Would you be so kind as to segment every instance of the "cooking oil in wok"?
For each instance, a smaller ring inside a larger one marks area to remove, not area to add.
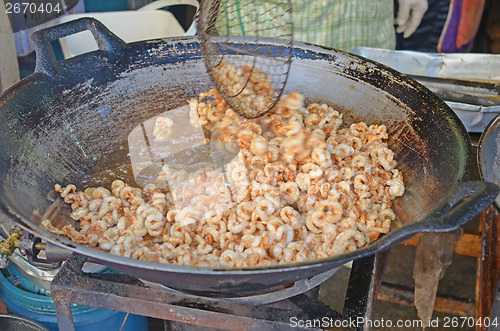
[[[132,170],[132,166],[127,155],[128,155],[128,147],[126,142],[122,142],[116,152],[102,158],[96,165],[89,174],[85,175],[78,183],[75,183],[79,189],[84,189],[90,187],[111,187],[111,183],[115,180],[121,180],[130,185],[136,185]]]
[[[239,155],[239,151],[234,144],[227,142],[222,142],[212,141],[207,144],[198,145],[191,148],[185,149],[173,154],[165,154],[160,158],[151,154],[151,150],[145,147],[140,151],[141,157],[145,161],[138,163],[132,162],[139,157],[132,155],[130,149],[129,141],[121,143],[116,152],[102,158],[94,167],[90,173],[84,176],[74,184],[80,189],[84,189],[90,187],[103,187],[110,188],[113,180],[120,180],[129,185],[135,187],[143,187],[149,183],[160,184],[160,187],[165,185],[165,182],[158,181],[157,178],[165,165],[174,171],[184,170],[188,173],[193,173],[202,168],[209,170],[224,169],[226,165],[238,159]],[[145,155],[151,156],[149,161],[142,157]],[[135,146],[134,153],[138,152],[137,146]]]
[[[200,124],[193,121],[190,117],[190,108],[187,104],[181,107],[166,111],[143,122],[128,133],[127,139],[120,144],[116,152],[102,158],[90,173],[82,178],[81,182],[82,188],[99,186],[110,187],[113,180],[121,180],[132,186],[141,187],[154,180],[165,164],[177,168],[189,168],[201,163],[206,167],[210,162],[210,155],[203,130]]]

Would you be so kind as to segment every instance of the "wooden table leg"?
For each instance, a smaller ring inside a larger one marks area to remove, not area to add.
[[[493,205],[480,212],[480,230],[482,237],[481,258],[478,259],[476,290],[476,318],[483,322],[486,317],[490,317],[491,311],[497,288],[499,278],[500,256],[499,244],[500,240],[499,236],[500,232],[500,215]],[[488,329],[483,323],[477,323],[476,330],[480,331]]]

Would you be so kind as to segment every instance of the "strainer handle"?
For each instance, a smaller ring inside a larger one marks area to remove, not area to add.
[[[51,42],[63,37],[87,30],[91,32],[96,42],[99,49],[116,55],[121,54],[126,46],[125,42],[114,34],[105,26],[100,22],[93,18],[82,18],[34,32],[32,38],[35,45],[36,59],[36,63],[35,72],[42,73],[52,76],[58,71],[60,65],[56,58],[52,47]]]

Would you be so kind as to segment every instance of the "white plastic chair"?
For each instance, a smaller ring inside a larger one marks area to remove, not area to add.
[[[72,14],[61,17],[61,23],[70,21],[84,17],[91,17],[96,19],[103,23],[109,30],[128,43],[146,40],[157,39],[195,34],[194,22],[186,33],[173,14],[168,11],[158,9],[169,6],[182,5],[190,5],[194,7],[198,10],[200,4],[195,0],[159,0],[148,4],[136,10],[93,13]],[[59,39],[63,55],[65,59],[81,54],[96,50],[98,49],[95,40],[90,31],[84,31],[73,35]]]

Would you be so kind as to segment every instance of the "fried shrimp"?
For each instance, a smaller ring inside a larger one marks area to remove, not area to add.
[[[41,224],[48,230],[94,248],[133,258],[161,262],[216,267],[253,267],[313,260],[351,251],[368,244],[381,234],[388,233],[396,216],[391,207],[393,200],[405,193],[403,177],[385,140],[388,136],[385,125],[368,125],[362,122],[342,128],[342,114],[327,104],[305,104],[303,96],[296,92],[282,97],[280,102],[265,116],[251,120],[242,118],[230,108],[215,89],[199,95],[199,99],[188,100],[191,121],[203,127],[207,142],[235,144],[238,156],[220,169],[201,168],[193,171],[172,168],[166,165],[159,171],[156,182],[164,185],[136,188],[117,179],[108,187],[89,187],[80,192],[73,183],[66,186],[55,185],[55,189],[71,208],[70,217],[80,224],[78,228],[68,225],[59,230],[46,220]],[[165,117],[157,117],[155,136],[157,140],[167,139],[173,128],[173,121]],[[236,68],[226,67],[224,72],[239,85],[235,75],[246,72],[250,67]],[[267,90],[270,86],[258,81],[251,81],[251,87]]]

